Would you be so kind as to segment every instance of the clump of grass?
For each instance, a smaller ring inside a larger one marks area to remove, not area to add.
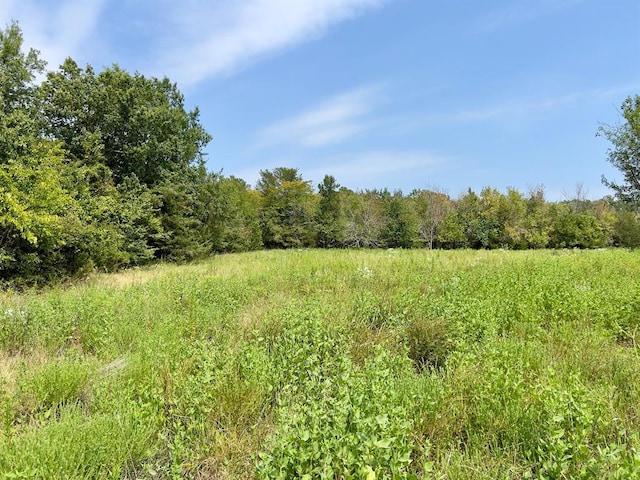
[[[55,412],[57,408],[64,404],[77,403],[84,403],[87,398],[89,379],[92,368],[87,363],[62,359],[55,359],[34,370],[26,371],[18,382],[18,394],[23,414],[32,415],[44,413],[48,416]]]
[[[449,323],[445,320],[441,318],[432,318],[418,317],[412,319],[405,329],[404,337],[408,348],[408,354],[418,371],[422,371],[431,367],[438,368],[443,367],[447,358],[454,349],[455,346],[452,338],[452,334]]]
[[[134,414],[132,406],[116,415],[98,415],[89,418],[81,407],[70,405],[60,411],[59,415],[50,421],[40,425],[21,429],[20,433],[12,436],[0,436],[0,471],[8,478],[140,478],[142,471],[142,460],[150,454],[154,436],[154,425],[147,412],[139,411]]]
[[[364,291],[356,297],[352,314],[355,321],[359,321],[365,323],[370,329],[380,329],[392,323],[394,312],[394,308],[390,299],[385,295],[381,297],[369,291]]]

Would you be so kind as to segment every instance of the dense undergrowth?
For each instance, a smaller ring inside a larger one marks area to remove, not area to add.
[[[332,478],[355,479],[640,478],[640,356],[640,255],[626,251],[302,251],[290,250],[223,255],[195,265],[155,267],[95,277],[82,284],[38,292],[0,294],[0,478]]]

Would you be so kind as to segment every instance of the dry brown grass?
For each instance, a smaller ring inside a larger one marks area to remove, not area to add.
[[[154,266],[152,267],[131,269],[116,273],[104,274],[98,274],[91,278],[90,283],[97,286],[108,288],[119,288],[142,284],[166,275],[167,270],[176,267],[164,266]]]

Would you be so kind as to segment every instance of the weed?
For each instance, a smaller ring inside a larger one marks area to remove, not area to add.
[[[454,348],[454,344],[447,321],[439,318],[433,319],[419,317],[412,319],[405,329],[405,339],[408,349],[408,355],[419,372],[430,367],[439,368],[444,366],[446,359]]]
[[[221,256],[181,267],[168,265],[91,278],[85,283],[38,292],[0,293],[0,477],[15,478],[378,478],[508,479],[513,478],[640,478],[640,358],[638,351],[640,253],[620,250],[547,252],[467,251],[265,251]]]

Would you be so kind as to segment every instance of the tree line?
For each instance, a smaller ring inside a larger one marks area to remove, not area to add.
[[[200,123],[198,109],[188,111],[177,85],[166,78],[159,79],[125,71],[116,65],[97,72],[68,58],[56,71],[47,71],[36,50],[24,51],[22,34],[17,22],[0,31],[0,284],[42,284],[97,269],[107,271],[163,260],[184,261],[218,252],[235,252],[267,248],[415,248],[584,248],[640,245],[640,224],[636,211],[628,202],[607,198],[593,202],[579,197],[567,202],[546,202],[542,187],[526,194],[511,189],[504,193],[487,187],[478,194],[470,190],[456,199],[436,190],[417,190],[407,194],[385,190],[353,191],[343,187],[329,174],[316,188],[295,169],[283,167],[262,171],[254,188],[241,179],[206,170],[203,150],[212,138]]]

